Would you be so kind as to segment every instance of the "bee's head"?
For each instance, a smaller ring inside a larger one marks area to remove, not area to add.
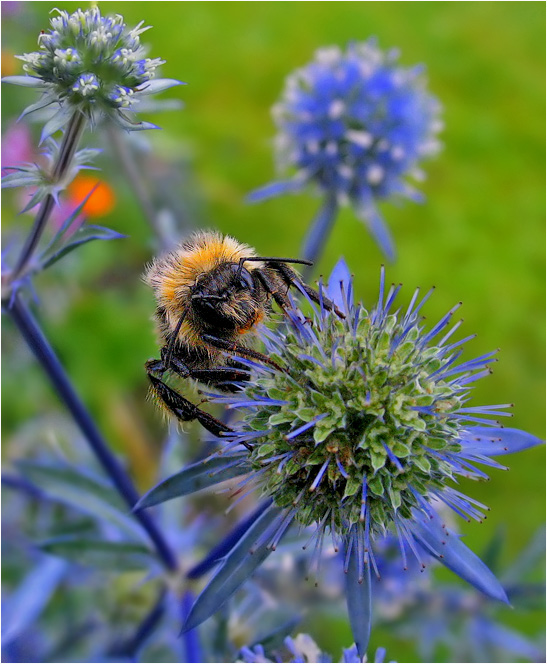
[[[191,306],[197,318],[208,328],[234,330],[250,327],[256,318],[257,301],[256,294],[257,289],[250,272],[244,267],[236,263],[225,262],[206,272],[201,274],[191,288]]]

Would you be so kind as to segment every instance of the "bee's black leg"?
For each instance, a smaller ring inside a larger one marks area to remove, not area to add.
[[[160,374],[161,375],[166,372],[166,368],[162,360],[155,359],[151,359],[145,363],[145,367],[148,373]]]
[[[246,370],[228,367],[212,367],[214,368],[203,370],[198,370],[192,371],[191,376],[198,381],[214,385],[218,382],[232,382],[249,381],[250,377],[250,372]]]
[[[288,372],[267,356],[259,352],[241,345],[235,342],[228,341],[205,333],[202,338],[206,343],[216,348],[228,351],[231,353],[244,357],[258,360],[273,367],[277,370],[286,373]]]
[[[286,294],[279,291],[276,283],[263,272],[259,270],[255,270],[253,273],[262,284],[267,292],[271,295],[284,314],[284,315],[289,316],[286,310],[291,308],[291,304],[289,299]]]
[[[300,279],[299,275],[293,270],[284,264],[271,262],[269,266],[278,272],[287,284],[289,286],[296,285],[303,290],[313,302],[320,304],[321,300],[318,292],[310,287]],[[333,311],[341,318],[346,318],[345,314],[328,298],[324,294],[322,297],[322,302],[325,309],[329,311]]]
[[[196,420],[207,430],[215,436],[219,437],[224,433],[228,433],[233,432],[233,429],[224,424],[219,420],[199,408],[183,397],[158,378],[149,372],[149,377],[153,392],[167,409],[171,413],[181,421],[189,421]]]
[[[161,356],[161,363],[163,367],[163,371],[171,370],[183,378],[187,378],[191,376],[191,370],[175,353],[174,355],[171,347],[166,345],[167,346],[162,347],[160,352]]]
[[[224,424],[219,420],[192,403],[170,387],[160,378],[166,371],[164,360],[151,359],[145,364],[151,386],[152,393],[171,414],[181,421],[189,421],[196,420],[208,431],[219,438],[224,433],[231,433],[233,429]],[[223,381],[249,380],[249,372],[242,370],[223,367],[207,370],[192,371],[178,358],[171,356],[170,369],[184,378],[190,376],[202,381],[213,383]],[[167,351],[167,346],[161,350],[163,359]],[[251,449],[247,443],[242,443],[246,448]]]
[[[192,369],[185,364],[178,356],[172,353],[169,357],[169,350],[166,345],[161,350],[161,360],[151,360],[147,365],[155,373],[162,373],[168,369],[174,372],[182,378],[186,378],[190,377],[202,382],[214,385],[220,382],[231,382],[248,381],[251,373],[243,368],[233,367],[213,367],[209,369]]]

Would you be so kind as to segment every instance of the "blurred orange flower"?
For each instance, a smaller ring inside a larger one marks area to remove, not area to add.
[[[82,211],[85,216],[90,217],[100,217],[106,215],[114,209],[115,205],[115,194],[111,187],[104,181],[89,175],[78,174],[70,184],[66,191],[69,200],[74,206],[78,205],[92,192],[84,206]]]
[[[1,73],[2,77],[17,74],[19,69],[17,59],[16,61],[14,53],[6,49],[2,49],[1,54]]]

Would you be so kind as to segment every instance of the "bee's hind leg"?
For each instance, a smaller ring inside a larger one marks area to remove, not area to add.
[[[167,369],[163,360],[152,359],[145,364],[150,382],[152,393],[161,405],[171,414],[181,421],[191,421],[196,420],[208,431],[217,437],[233,432],[233,429],[223,423],[185,398],[166,384],[161,378]],[[197,371],[192,371],[176,357],[174,363],[172,358],[169,368],[183,377],[190,376],[199,380],[212,382],[248,380],[250,374],[246,371],[233,368],[221,367],[214,369]],[[250,449],[249,445],[243,441],[244,446]]]
[[[224,424],[219,420],[190,402],[170,387],[153,373],[153,363],[158,361],[151,360],[147,364],[148,376],[151,384],[151,388],[154,395],[167,410],[171,414],[181,421],[190,421],[197,420],[204,428],[215,436],[219,437],[223,434],[233,432],[233,429]]]

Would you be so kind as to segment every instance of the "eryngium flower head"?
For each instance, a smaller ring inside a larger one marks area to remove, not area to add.
[[[278,544],[291,523],[315,527],[314,563],[320,556],[325,535],[330,533],[335,547],[344,550],[345,585],[350,621],[359,655],[365,656],[371,625],[371,570],[378,574],[375,543],[389,531],[395,535],[405,568],[411,555],[423,566],[432,556],[494,600],[508,601],[504,589],[486,565],[448,528],[441,514],[447,507],[466,519],[482,520],[485,506],[454,488],[459,476],[474,479],[488,478],[475,464],[504,468],[489,457],[515,452],[542,442],[526,432],[501,427],[491,416],[505,415],[510,404],[469,407],[470,389],[475,381],[489,374],[493,353],[461,362],[462,346],[471,337],[452,341],[461,321],[449,327],[456,306],[429,330],[419,314],[431,291],[420,300],[417,290],[406,309],[392,310],[400,285],[386,292],[382,268],[379,301],[371,311],[352,303],[352,281],[342,261],[331,276],[327,295],[346,313],[344,320],[320,306],[310,319],[294,312],[290,324],[263,333],[273,366],[259,365],[241,356],[236,359],[256,373],[236,394],[215,398],[240,412],[241,419],[229,442],[215,455],[170,477],[140,500],[146,506],[241,475],[240,493],[246,483],[255,484],[266,500],[239,537],[222,555],[222,564],[194,605],[185,626],[189,630],[213,614]],[[210,559],[217,563],[221,555],[217,552]]]
[[[372,39],[362,43],[350,43],[345,52],[337,47],[318,49],[313,62],[288,76],[280,102],[272,109],[278,132],[276,143],[279,170],[297,170],[291,181],[267,186],[250,195],[255,200],[284,191],[298,189],[310,182],[316,183],[321,191],[336,198],[338,204],[351,204],[360,218],[364,221],[385,253],[391,257],[393,249],[390,237],[377,208],[377,202],[398,196],[420,200],[420,196],[408,182],[409,175],[421,180],[422,174],[417,165],[424,158],[434,155],[440,148],[436,136],[441,128],[439,103],[426,89],[421,67],[404,67],[397,64],[398,53],[393,50],[383,53]]]
[[[145,50],[140,41],[140,35],[149,27],[142,27],[142,22],[131,30],[127,28],[121,15],[103,17],[98,7],[93,7],[84,11],[80,9],[71,14],[57,9],[57,15],[50,19],[51,29],[38,37],[39,51],[17,56],[25,63],[23,67],[28,76],[7,76],[4,81],[44,90],[40,101],[25,110],[25,114],[56,103],[62,106],[54,121],[50,121],[54,131],[64,125],[67,117],[78,109],[92,121],[96,121],[101,115],[107,115],[128,130],[143,129],[153,127],[150,123],[138,122],[128,116],[126,111],[133,111],[143,95],[151,95],[181,82],[171,79],[154,79],[158,66],[165,62],[159,58],[147,59]]]
[[[320,662],[325,664],[334,661],[328,653],[323,652],[314,640],[308,634],[300,633],[294,638],[288,637],[284,639],[284,649],[279,648],[268,654],[262,645],[258,644],[252,647],[245,647],[241,649],[239,662],[249,664],[264,664],[276,662],[305,663],[313,663]],[[359,656],[355,644],[351,647],[343,650],[339,662],[346,664],[359,664],[370,661],[380,664],[385,663],[386,649],[379,647],[374,654],[374,660],[369,660],[365,657]]]
[[[352,284],[341,262],[327,293],[346,312],[346,319],[328,313],[322,306],[312,320],[294,314],[291,326],[267,337],[269,356],[282,370],[266,370],[235,396],[217,398],[244,413],[236,440],[251,442],[251,459],[263,493],[273,498],[278,507],[294,510],[294,519],[304,526],[323,522],[341,535],[354,528],[366,527],[366,549],[374,538],[384,535],[389,524],[402,525],[402,541],[419,510],[429,515],[431,500],[442,501],[458,513],[481,521],[484,508],[449,486],[458,474],[477,479],[485,474],[469,466],[470,457],[504,449],[495,440],[500,434],[499,423],[489,416],[507,416],[511,404],[471,407],[468,403],[473,382],[491,373],[488,365],[497,351],[461,363],[462,345],[473,337],[451,342],[461,320],[446,331],[459,304],[452,308],[437,324],[427,331],[419,314],[432,289],[420,300],[416,291],[405,313],[391,310],[401,285],[385,293],[384,272],[382,268],[379,302],[371,312],[351,302]]]

